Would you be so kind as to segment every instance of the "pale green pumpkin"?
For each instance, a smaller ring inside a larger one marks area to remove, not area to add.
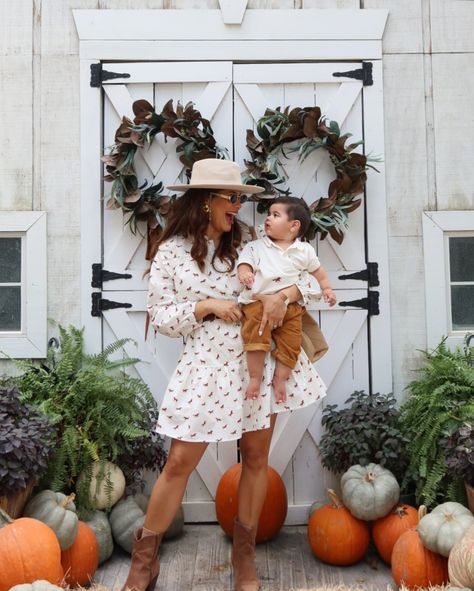
[[[29,517],[37,519],[48,525],[55,533],[57,537],[62,551],[68,549],[73,543],[76,537],[78,529],[78,518],[74,501],[74,495],[67,496],[62,493],[49,490],[43,490],[33,497],[26,506],[23,515]]]
[[[101,564],[107,560],[112,555],[114,547],[112,533],[110,524],[106,514],[101,511],[95,511],[84,519],[84,521],[94,532],[96,536],[99,548],[99,564]]]
[[[420,521],[418,525],[418,532],[422,542],[425,547],[434,552],[442,555],[448,557],[455,543],[462,537],[464,533],[470,526],[474,525],[474,517],[470,511],[460,503],[454,502],[446,502],[435,507],[432,512],[424,516]]]
[[[110,513],[109,520],[111,526],[113,538],[119,546],[127,552],[131,553],[132,548],[134,531],[142,527],[144,523],[149,498],[142,494],[136,494],[117,503]],[[174,537],[182,532],[184,521],[182,506],[178,512],[164,536],[165,540]]]
[[[344,504],[356,518],[368,521],[384,517],[398,502],[400,494],[400,488],[393,474],[388,470],[375,463],[370,463],[366,466],[355,465],[348,469],[343,475],[341,479],[342,498]]]
[[[47,581],[43,580],[37,580],[32,583],[22,584],[13,587],[8,591],[65,591],[61,588]]]

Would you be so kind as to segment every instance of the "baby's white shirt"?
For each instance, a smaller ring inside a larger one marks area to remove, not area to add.
[[[313,247],[308,243],[296,239],[287,249],[283,249],[266,236],[262,237],[246,244],[241,253],[237,262],[237,266],[243,263],[247,263],[252,267],[255,277],[254,285],[249,289],[244,287],[238,298],[239,303],[245,304],[253,302],[251,295],[253,293],[272,294],[287,287],[300,283],[301,272],[307,271],[311,273],[317,270],[321,265]]]

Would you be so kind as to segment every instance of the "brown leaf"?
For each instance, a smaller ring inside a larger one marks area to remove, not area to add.
[[[134,121],[136,125],[143,124],[150,124],[151,116],[154,111],[154,107],[145,99],[141,99],[133,102],[132,109],[135,115]]]

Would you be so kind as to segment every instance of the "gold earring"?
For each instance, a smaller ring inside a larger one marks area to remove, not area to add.
[[[211,220],[211,208],[209,203],[205,203],[202,208],[203,212],[208,214],[209,223]]]

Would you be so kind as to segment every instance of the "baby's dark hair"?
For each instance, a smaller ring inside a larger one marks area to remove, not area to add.
[[[286,206],[286,210],[289,220],[298,220],[300,223],[300,229],[298,235],[299,238],[304,238],[308,232],[311,222],[311,216],[309,208],[304,199],[295,197],[285,196],[281,196],[270,202],[270,205],[277,204],[282,204]]]

